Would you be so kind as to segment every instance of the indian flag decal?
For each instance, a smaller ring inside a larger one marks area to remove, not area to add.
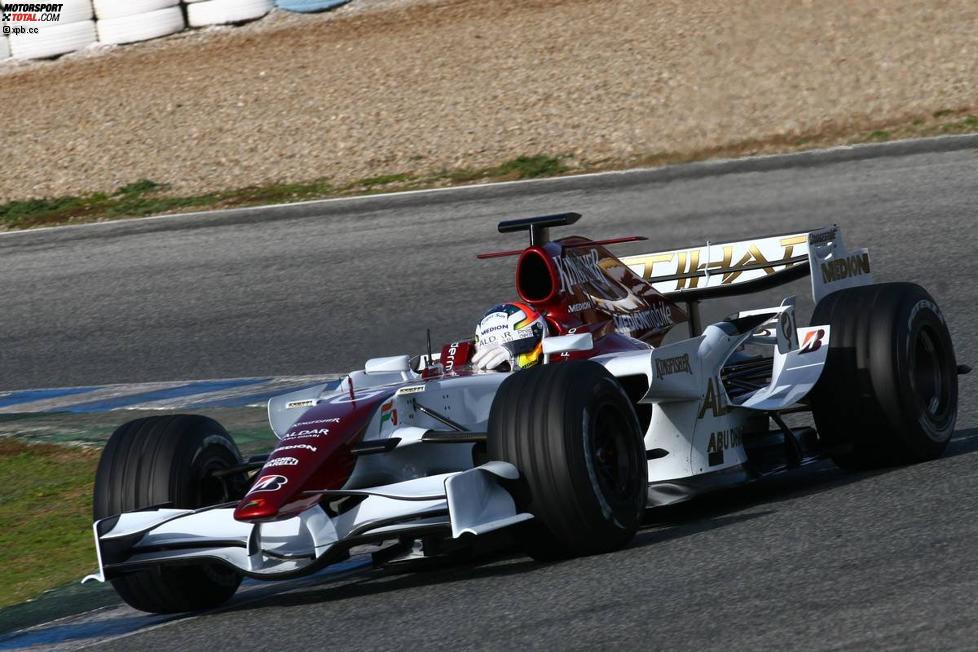
[[[382,431],[386,422],[390,422],[393,426],[397,426],[398,423],[397,410],[393,408],[394,401],[392,400],[382,405],[381,410],[380,427]]]

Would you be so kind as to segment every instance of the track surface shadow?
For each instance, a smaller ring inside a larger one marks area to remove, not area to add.
[[[832,491],[897,469],[886,469],[855,473],[839,470],[828,460],[779,475],[759,480],[751,484],[707,494],[678,505],[649,510],[642,528],[627,549],[641,548],[764,517],[777,511],[779,503],[796,498]],[[371,570],[344,585],[310,589],[274,595],[267,598],[225,608],[223,612],[247,611],[272,607],[291,607],[312,604],[320,604],[481,578],[518,575],[561,564],[560,562],[542,563],[528,559],[510,544],[473,560],[428,566],[421,571],[409,568]],[[954,457],[978,451],[978,428],[957,432],[944,457]],[[746,513],[736,513],[765,505],[774,508]],[[941,464],[939,459],[929,464]]]

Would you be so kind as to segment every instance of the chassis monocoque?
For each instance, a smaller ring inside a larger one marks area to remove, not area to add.
[[[203,416],[177,415],[140,419],[119,427],[103,452],[96,478],[94,527],[99,570],[87,579],[108,580],[131,606],[156,613],[210,608],[229,599],[244,576],[272,580],[307,574],[349,556],[351,549],[370,544],[377,559],[445,554],[492,532],[507,531],[533,558],[550,559],[611,551],[629,542],[647,509],[800,465],[821,455],[848,469],[917,462],[940,456],[952,434],[956,417],[958,368],[943,314],[927,291],[910,283],[873,284],[867,250],[848,250],[837,227],[618,258],[607,247],[633,238],[596,241],[574,236],[551,241],[550,228],[575,223],[580,215],[570,213],[502,222],[499,231],[529,231],[530,247],[485,256],[517,255],[516,288],[521,299],[545,315],[544,364],[517,372],[477,371],[470,363],[474,342],[458,340],[436,355],[378,357],[333,385],[309,388],[270,400],[267,412],[279,444],[266,456],[245,461],[221,424]],[[793,296],[774,308],[746,310],[704,328],[699,319],[699,301],[765,289],[810,275],[815,308],[810,326],[797,326]],[[816,427],[791,427],[785,415],[810,412]],[[665,343],[666,333],[685,322],[690,337]]]

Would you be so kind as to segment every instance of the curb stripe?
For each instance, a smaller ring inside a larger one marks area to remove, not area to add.
[[[317,386],[333,387],[343,374],[226,379],[216,380],[178,381],[66,388],[34,389],[0,392],[0,414],[75,413],[92,413],[124,409],[158,410],[263,406],[270,398]]]
[[[318,382],[289,388],[275,388],[270,391],[238,397],[233,397],[214,399],[207,401],[195,403],[185,407],[196,409],[228,407],[249,406],[259,406],[263,407],[268,400],[279,395],[321,385],[324,382]],[[332,389],[338,384],[338,380],[330,380],[325,383],[328,389]]]
[[[100,388],[96,386],[90,387],[83,387],[52,389],[26,390],[14,392],[4,395],[0,395],[0,408],[6,407],[23,403],[39,401],[91,392]]]
[[[150,391],[109,399],[71,405],[70,411],[81,413],[101,412],[108,411],[137,403],[143,403],[186,396],[191,396],[208,392],[219,391],[246,385],[253,385],[268,381],[268,378],[248,379],[217,381],[206,381],[181,385],[175,387]]]

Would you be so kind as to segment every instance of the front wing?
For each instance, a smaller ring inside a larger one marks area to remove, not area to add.
[[[453,538],[487,533],[531,519],[532,514],[518,512],[510,494],[500,483],[520,477],[514,465],[493,461],[462,472],[442,474],[365,489],[320,492],[324,498],[363,497],[353,508],[332,517],[318,505],[289,520],[250,524],[233,519],[234,503],[194,510],[166,508],[127,513],[96,521],[94,528],[99,570],[82,581],[102,581],[150,566],[207,561],[223,563],[248,576],[263,579],[282,579],[303,575],[345,558],[350,548],[357,545],[438,531]]]

